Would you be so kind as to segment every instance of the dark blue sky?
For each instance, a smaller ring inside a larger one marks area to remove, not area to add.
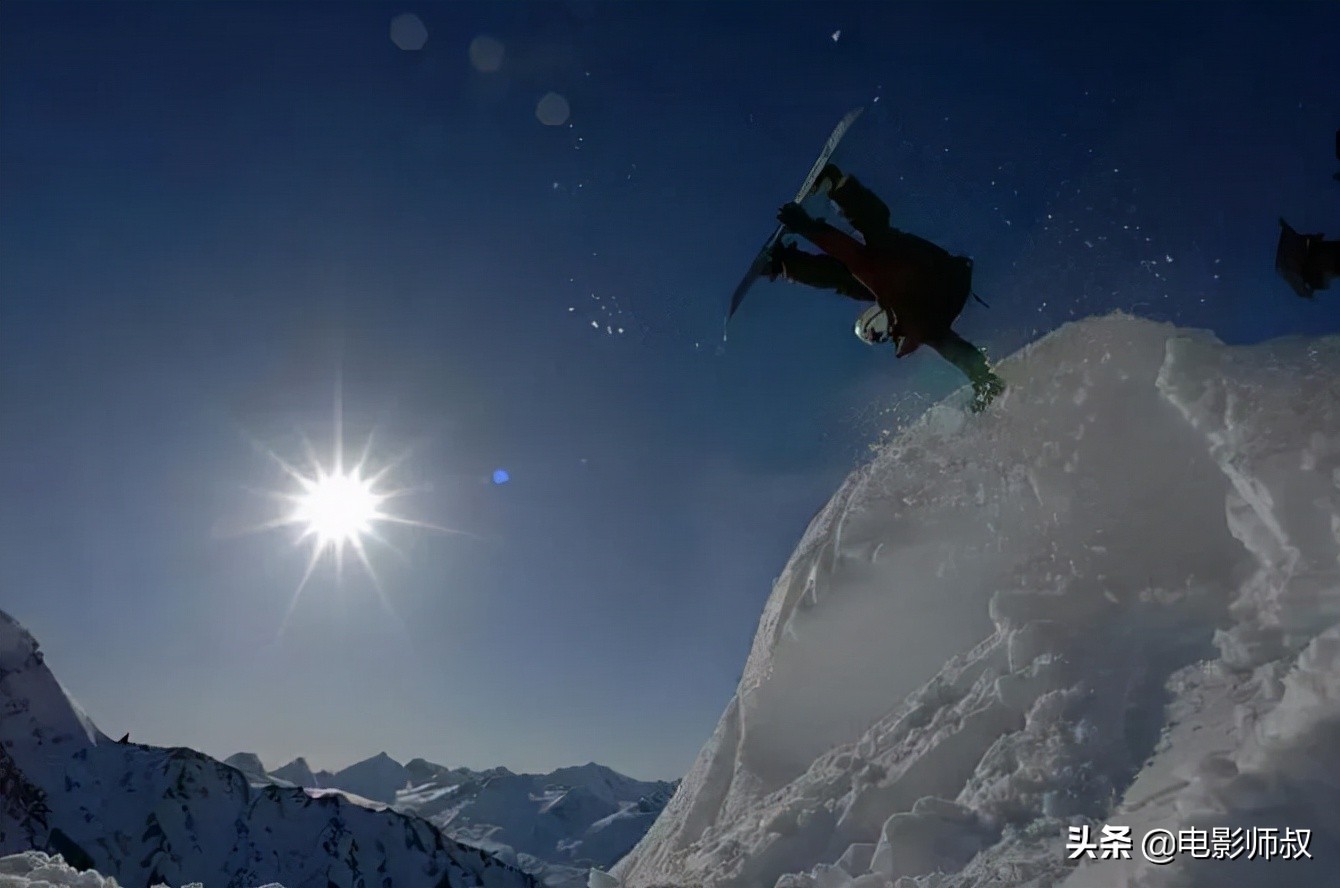
[[[1117,309],[1212,329],[1231,342],[1340,330],[1339,291],[1307,304],[1272,275],[1277,216],[1304,230],[1340,231],[1333,137],[1340,120],[1340,18],[1333,4],[494,4],[7,4],[0,15],[0,604],[38,634],[59,677],[108,733],[224,754],[251,749],[273,766],[299,754],[330,768],[379,751],[455,764],[539,769],[595,759],[641,776],[676,777],[686,769],[734,689],[768,589],[811,516],[880,434],[959,384],[931,353],[900,361],[854,340],[851,302],[782,285],[760,286],[741,311],[725,351],[717,349],[724,300],[839,115],[866,104],[838,159],[889,199],[897,224],[976,258],[976,287],[992,308],[969,304],[959,330],[1000,357],[1069,319]],[[348,447],[372,438],[372,463],[398,458],[399,514],[472,532],[469,538],[395,527],[371,551],[383,595],[358,570],[319,569],[280,631],[306,560],[289,531],[241,534],[280,510],[258,492],[289,487],[264,449],[299,461],[303,436],[328,458],[336,387],[341,386]],[[393,16],[416,13],[430,36],[420,51],[402,51],[388,37]],[[506,49],[497,72],[473,68],[468,47],[483,34]],[[536,105],[550,91],[567,99],[568,125],[543,126]]]

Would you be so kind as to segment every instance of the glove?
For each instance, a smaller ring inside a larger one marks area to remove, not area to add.
[[[785,227],[795,233],[802,234],[813,231],[820,224],[814,219],[796,202],[791,202],[781,207],[778,212],[777,219]]]

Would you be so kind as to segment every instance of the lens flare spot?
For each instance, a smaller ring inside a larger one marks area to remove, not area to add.
[[[543,124],[547,126],[560,126],[567,122],[570,114],[569,102],[559,93],[550,92],[543,96],[536,105],[536,117]]]
[[[390,22],[390,37],[393,43],[403,51],[416,51],[421,50],[428,40],[428,32],[422,20],[417,16],[411,13],[406,13],[395,16]]]
[[[471,41],[468,52],[472,66],[480,72],[497,72],[502,66],[505,55],[505,46],[495,38],[485,35],[479,35]]]

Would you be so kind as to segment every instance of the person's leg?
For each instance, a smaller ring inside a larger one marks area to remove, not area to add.
[[[936,322],[946,328],[951,326],[958,318],[965,306],[972,290],[973,263],[968,257],[958,256],[946,255],[935,260],[933,266],[938,283],[928,290],[934,294]]]
[[[842,263],[832,256],[807,252],[793,245],[780,242],[774,248],[769,275],[771,279],[781,276],[789,281],[821,289],[829,289],[849,298],[865,302],[874,302],[874,297],[864,285],[860,283]]]
[[[986,407],[995,396],[1004,390],[1004,383],[990,368],[984,354],[976,347],[952,330],[933,341],[928,341],[924,343],[961,371],[971,381],[975,396],[972,405],[973,412],[979,412]]]
[[[826,167],[825,174],[830,177],[837,176],[827,196],[831,200],[854,229],[862,235],[868,244],[873,238],[886,237],[891,228],[889,208],[880,198],[867,188],[854,176],[841,174],[840,170],[830,165],[832,173]]]

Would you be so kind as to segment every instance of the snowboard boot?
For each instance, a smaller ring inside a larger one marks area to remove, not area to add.
[[[1005,383],[993,373],[988,373],[972,382],[973,396],[969,404],[970,413],[979,413],[985,410],[995,398],[1005,390]]]
[[[848,177],[836,165],[830,162],[821,171],[809,193],[810,195],[823,194],[830,194]]]

